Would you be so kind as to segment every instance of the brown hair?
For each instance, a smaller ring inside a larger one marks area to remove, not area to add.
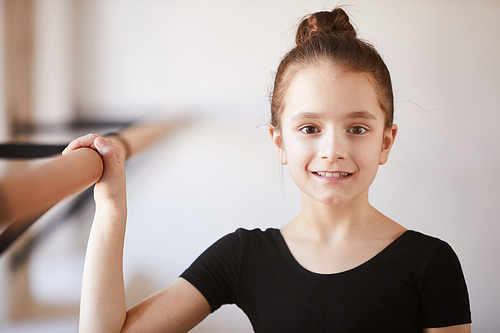
[[[301,70],[310,66],[316,66],[326,62],[332,64],[342,70],[347,71],[359,72],[368,74],[375,88],[380,106],[385,115],[385,127],[390,128],[393,122],[393,112],[394,108],[392,86],[389,72],[381,57],[372,45],[357,38],[356,32],[344,10],[336,7],[332,12],[320,12],[313,14],[306,18],[300,23],[296,36],[296,47],[287,53],[280,63],[275,79],[273,91],[271,97],[271,125],[277,129],[281,129],[281,119],[285,105],[285,99],[288,88],[296,74]]]

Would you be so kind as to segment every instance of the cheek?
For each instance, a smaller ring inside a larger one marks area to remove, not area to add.
[[[287,169],[289,174],[291,178],[298,187],[302,189],[304,185],[308,182],[308,174],[309,166],[313,158],[307,149],[293,149],[287,156]]]
[[[301,184],[306,176],[306,171],[309,165],[314,159],[314,149],[309,145],[305,143],[300,141],[294,142],[290,140],[285,148],[285,152],[287,159],[287,166],[289,174],[296,184]]]
[[[367,163],[373,163],[373,161],[377,161],[378,162],[380,155],[380,151],[378,146],[370,145],[371,146],[359,147],[359,151],[357,155],[360,156],[364,157]]]
[[[371,176],[375,177],[379,166],[381,150],[381,144],[372,144],[364,146],[358,147],[360,149],[356,155],[359,159],[358,160],[359,164],[361,164],[363,169],[367,171]]]
[[[314,145],[306,140],[299,140],[289,136],[289,139],[285,141],[285,152],[289,166],[289,167],[299,165],[303,165],[309,162],[314,156]]]

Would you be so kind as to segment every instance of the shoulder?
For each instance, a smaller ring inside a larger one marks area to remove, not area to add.
[[[446,241],[439,238],[427,235],[414,231],[413,230],[414,237],[414,241],[421,246],[423,250],[426,250],[426,264],[434,262],[439,265],[448,263],[449,264],[460,265],[459,260],[457,255],[450,244]]]
[[[451,274],[462,277],[463,274],[458,256],[450,245],[450,244],[443,240],[414,231],[412,231],[413,237],[417,247],[422,251],[423,256],[425,253],[422,269],[421,281],[434,277],[437,278],[444,275]]]
[[[408,230],[393,243],[389,252],[398,271],[407,274],[411,279],[419,304],[424,327],[440,327],[470,323],[470,308],[467,287],[459,259],[452,247],[444,240],[412,230]]]
[[[267,244],[276,232],[277,229],[267,229],[265,232],[259,229],[249,230],[241,228],[224,236],[218,240],[200,255],[184,272],[181,277],[188,281],[202,293],[211,306],[213,312],[223,304],[238,302],[239,294],[239,284],[241,268],[245,257],[249,252],[253,258],[257,258],[255,249],[264,247],[255,244]]]
[[[273,228],[269,228],[265,230],[259,229],[261,228],[248,229],[242,228],[238,228],[233,234],[241,235],[245,235],[251,237],[255,237],[259,238],[264,237],[269,237],[275,234],[280,232],[279,229]]]
[[[424,327],[441,327],[471,323],[470,304],[466,282],[458,256],[449,244],[441,239],[421,234],[415,236],[417,240],[419,239],[425,244],[423,248],[425,255],[422,263],[417,286],[417,292],[421,306]]]
[[[413,253],[418,253],[424,257],[435,251],[441,252],[442,251],[446,252],[453,251],[448,243],[436,237],[430,236],[414,230],[407,230],[404,234],[399,237],[394,243],[394,250],[402,250]]]
[[[269,243],[270,242],[276,242],[279,236],[279,229],[270,228],[265,230],[257,229],[250,230],[242,228],[237,229],[237,230],[222,237],[210,246],[205,252],[200,255],[200,258],[206,259],[208,257],[219,256],[230,257],[239,260],[248,247],[253,247]]]
[[[447,242],[435,237],[431,236],[412,230],[408,230],[401,236],[388,248],[388,252],[397,257],[403,259],[413,267],[417,269],[421,278],[432,272],[433,273],[452,271],[461,273],[460,263],[458,257],[453,249]]]
[[[423,246],[431,246],[437,243],[444,242],[444,241],[436,237],[431,236],[420,232],[415,230],[408,230],[402,235],[408,240],[406,241],[417,243]]]
[[[413,276],[417,284],[421,282],[430,276],[436,276],[453,272],[452,274],[461,274],[461,268],[459,260],[456,254],[450,245],[446,242],[436,237],[430,236],[414,230],[408,230],[391,244],[387,249],[383,258],[389,263],[393,263],[399,269],[404,268],[405,272]]]
[[[250,230],[243,228],[236,229],[237,230],[222,237],[216,244],[219,242],[226,243],[246,243],[251,242],[267,241],[275,239],[279,237],[279,230],[274,228],[269,228],[265,230],[262,230],[258,228]]]

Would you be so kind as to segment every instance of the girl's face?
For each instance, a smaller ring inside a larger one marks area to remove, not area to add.
[[[271,133],[282,164],[287,164],[291,177],[301,190],[303,201],[314,201],[329,205],[343,205],[358,200],[368,200],[368,189],[376,175],[378,166],[386,162],[397,131],[396,124],[387,130],[384,128],[385,116],[379,105],[374,87],[366,74],[362,73],[340,71],[331,65],[323,65],[304,69],[298,72],[289,87],[285,101],[285,108],[282,116],[281,129],[271,129]]]

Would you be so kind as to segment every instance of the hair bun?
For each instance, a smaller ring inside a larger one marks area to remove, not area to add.
[[[348,16],[342,8],[336,8],[330,12],[326,11],[318,12],[311,15],[300,23],[296,37],[296,44],[299,45],[303,44],[313,38],[323,33],[329,34],[334,33],[340,33],[348,35],[356,39],[356,32],[354,28],[351,24]]]

